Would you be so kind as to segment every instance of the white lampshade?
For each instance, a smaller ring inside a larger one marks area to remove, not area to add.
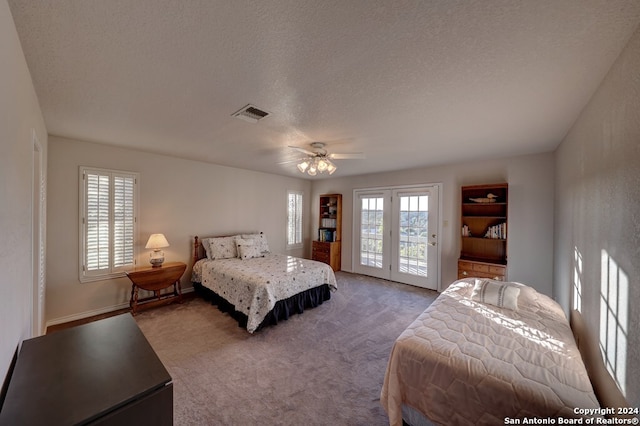
[[[329,162],[327,169],[327,170],[330,175],[334,173],[335,172],[337,168],[333,163]]]
[[[163,234],[152,234],[149,238],[149,239],[145,247],[145,248],[150,249],[158,249],[166,247],[169,247],[169,244],[167,240]]]
[[[317,163],[317,167],[318,171],[323,172],[328,169],[328,164],[326,160],[320,159]]]
[[[303,174],[309,166],[309,162],[306,160],[303,161],[297,165],[298,168]]]

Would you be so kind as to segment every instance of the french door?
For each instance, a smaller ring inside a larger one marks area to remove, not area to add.
[[[355,190],[354,195],[354,240],[359,243],[354,245],[354,272],[437,290],[439,278],[438,218],[439,206],[438,185],[413,187],[402,187],[368,190]]]

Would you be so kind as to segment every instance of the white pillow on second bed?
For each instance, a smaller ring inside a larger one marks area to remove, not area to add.
[[[515,283],[482,279],[476,279],[471,298],[476,301],[493,305],[499,307],[513,310],[517,310],[518,306],[517,304],[520,291],[520,285]]]

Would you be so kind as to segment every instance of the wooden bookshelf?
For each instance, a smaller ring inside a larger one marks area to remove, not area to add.
[[[508,195],[508,184],[502,184],[465,186],[461,187],[461,250],[458,265],[458,278],[476,277],[506,280],[507,251]]]
[[[320,196],[319,203],[319,211],[318,234],[316,239],[312,244],[312,259],[326,263],[330,265],[335,272],[341,269],[341,236],[342,214],[342,194],[325,194]]]

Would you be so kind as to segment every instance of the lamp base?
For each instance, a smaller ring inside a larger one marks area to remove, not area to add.
[[[164,261],[164,259],[150,259],[150,264],[151,262],[152,267],[161,267]]]
[[[164,253],[160,250],[154,250],[154,251],[150,253],[150,262],[153,268],[154,267],[161,267],[165,259],[164,257]]]

